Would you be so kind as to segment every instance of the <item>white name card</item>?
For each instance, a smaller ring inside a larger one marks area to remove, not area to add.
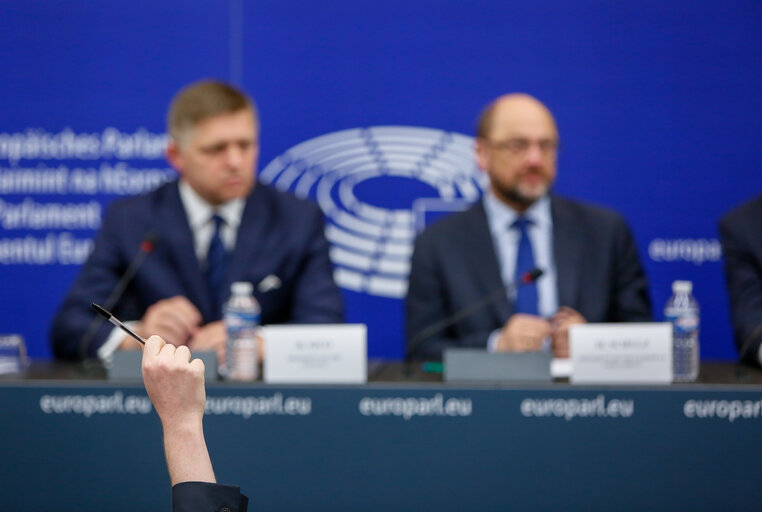
[[[264,379],[265,383],[290,384],[359,384],[367,382],[367,327],[363,324],[330,324],[302,325],[276,325],[262,327],[262,334],[265,344]]]
[[[592,324],[574,325],[570,329],[571,382],[575,384],[599,383],[656,384],[670,383],[672,379],[672,325],[668,323],[618,323],[616,324]]]

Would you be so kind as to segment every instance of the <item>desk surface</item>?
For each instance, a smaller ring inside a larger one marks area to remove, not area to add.
[[[105,381],[107,376],[106,370],[100,362],[94,361],[79,363],[52,361],[34,361],[21,375],[0,375],[0,383],[16,382],[30,380]],[[702,362],[700,374],[696,382],[687,384],[673,384],[667,387],[678,387],[708,385],[762,385],[762,370],[758,368],[729,362]],[[420,362],[405,364],[401,362],[379,361],[369,361],[368,366],[368,383],[397,383],[402,384],[425,383],[442,383],[442,373],[430,373],[422,371]],[[565,384],[567,379],[556,379],[555,384]],[[207,382],[212,386],[220,382]],[[251,385],[262,385],[261,381]]]
[[[762,500],[758,463],[762,458],[762,387],[758,370],[740,371],[730,364],[704,365],[701,383],[669,386],[573,386],[563,383],[526,386],[458,386],[401,379],[406,374],[399,365],[379,366],[368,386],[280,387],[223,383],[208,386],[205,431],[217,477],[222,482],[240,484],[259,510],[759,510]],[[0,441],[4,469],[2,509],[67,510],[156,510],[169,508],[169,482],[164,464],[159,422],[140,383],[109,383],[75,366],[53,365],[46,369],[35,364],[25,377],[0,381],[0,408],[4,410]],[[78,380],[47,380],[74,375]]]

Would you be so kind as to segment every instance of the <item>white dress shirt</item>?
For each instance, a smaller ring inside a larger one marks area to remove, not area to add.
[[[179,184],[179,193],[194,240],[194,247],[197,257],[203,268],[205,264],[206,256],[211,238],[214,232],[214,223],[212,219],[215,214],[219,215],[224,221],[221,227],[221,236],[227,251],[231,252],[235,246],[237,233],[245,205],[245,200],[241,198],[232,200],[216,208],[216,209],[197,194],[195,190],[186,182],[181,180]]]

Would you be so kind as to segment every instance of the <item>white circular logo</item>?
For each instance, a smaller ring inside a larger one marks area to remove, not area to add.
[[[297,196],[315,198],[327,218],[326,235],[331,245],[330,257],[336,268],[334,277],[340,287],[377,296],[399,298],[406,294],[410,257],[417,226],[428,211],[459,210],[478,199],[484,188],[483,175],[475,165],[473,153],[474,139],[465,135],[428,128],[397,126],[379,126],[346,130],[323,135],[298,144],[273,160],[260,173],[258,179],[281,190],[289,190]]]

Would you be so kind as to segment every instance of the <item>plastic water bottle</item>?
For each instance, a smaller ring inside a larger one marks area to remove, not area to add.
[[[253,288],[252,284],[248,282],[234,282],[231,287],[231,297],[225,305],[223,312],[227,335],[225,372],[220,372],[230,380],[249,381],[255,380],[258,375],[258,363],[256,335],[260,320],[260,308],[259,304],[252,294]]]
[[[673,328],[673,381],[678,382],[688,382],[695,381],[699,372],[699,335],[700,315],[699,304],[692,295],[692,281],[674,281],[672,286],[673,294],[666,304],[664,313],[666,321],[672,322]]]

